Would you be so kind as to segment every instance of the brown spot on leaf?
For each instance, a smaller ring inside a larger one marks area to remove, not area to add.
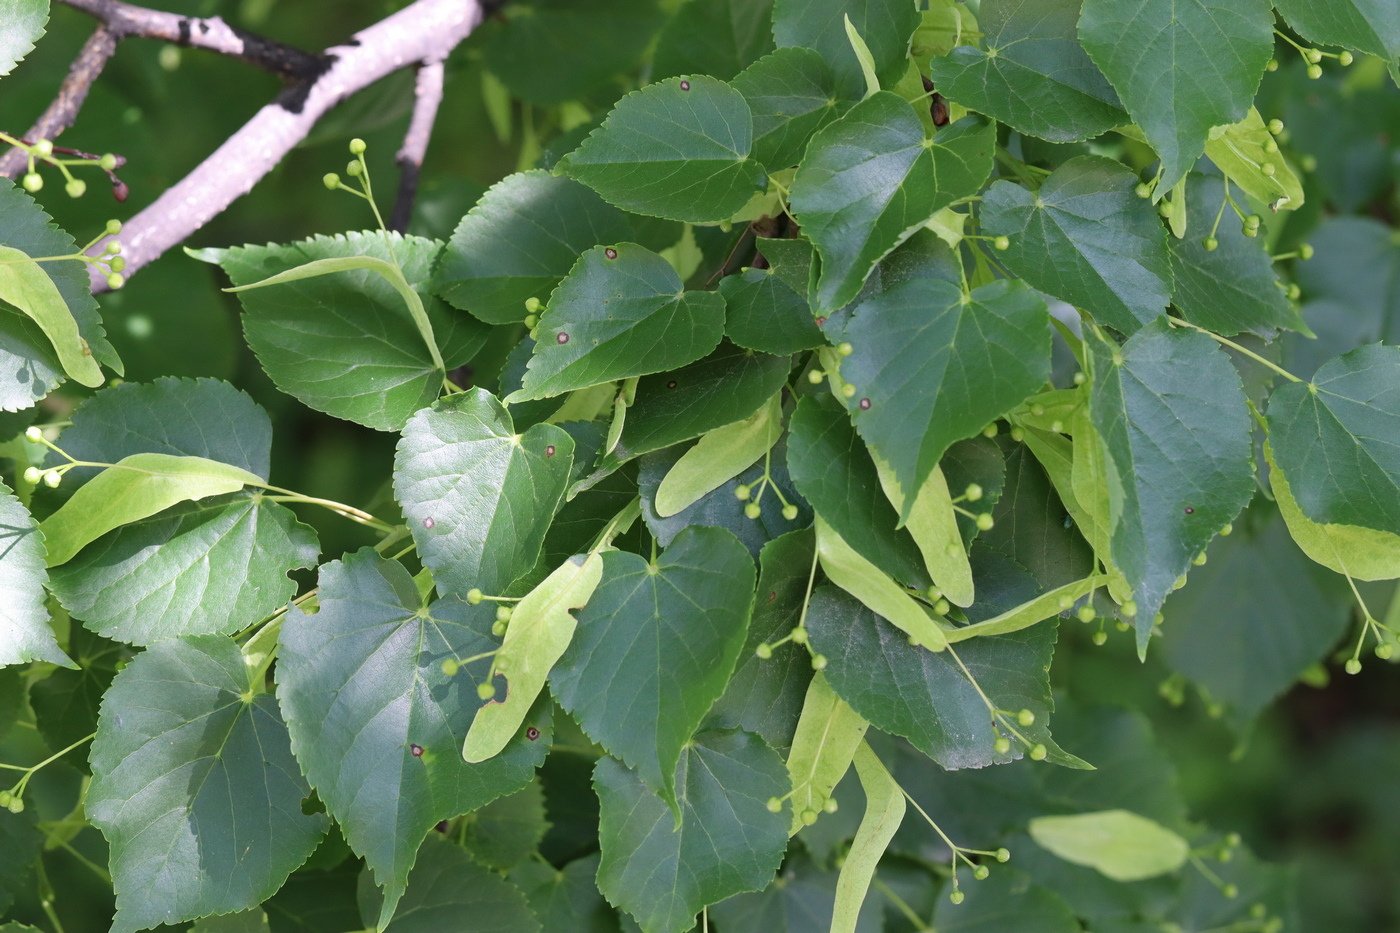
[[[570,339],[568,333],[560,332],[556,338],[558,344],[564,344],[568,343]]]
[[[689,80],[682,80],[679,86],[682,91],[689,91],[691,86]]]
[[[871,400],[868,398],[862,398],[859,403],[859,407],[861,411],[869,410],[871,406]]]
[[[545,450],[546,457],[552,457],[556,454],[556,449],[554,445],[548,445]]]
[[[610,260],[616,259],[618,255],[617,249],[608,246],[605,250],[605,256]]]
[[[410,744],[410,750],[412,755],[417,758],[422,756],[424,752],[424,748],[416,744]]]
[[[669,380],[667,384],[667,388],[676,388],[678,384],[676,380]]]
[[[425,529],[433,529],[435,526],[435,519],[430,516],[423,519],[422,524]]]
[[[526,734],[527,739],[532,742],[538,740],[541,734],[539,729],[533,726],[532,726],[527,729]]]

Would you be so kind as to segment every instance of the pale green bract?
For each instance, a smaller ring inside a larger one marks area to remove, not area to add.
[[[750,418],[714,430],[706,434],[674,464],[657,489],[654,506],[658,515],[668,517],[681,511],[743,471],[771,450],[782,433],[780,396],[776,395]]]
[[[855,933],[860,912],[878,863],[902,822],[906,807],[903,791],[867,743],[862,742],[855,752],[854,761],[866,798],[866,809],[840,872],[830,933]]]
[[[1030,820],[1029,831],[1035,842],[1067,861],[1090,867],[1117,881],[1137,881],[1176,871],[1184,864],[1189,853],[1189,846],[1181,836],[1152,820],[1125,809],[1062,816],[1046,816]]]
[[[830,687],[821,673],[817,673],[810,682],[787,759],[787,764],[792,783],[790,835],[795,835],[805,824],[803,818],[804,811],[821,812],[826,801],[832,798],[835,788],[847,771],[863,740],[869,724],[849,707]]]
[[[17,307],[35,321],[49,338],[64,370],[72,378],[89,387],[102,386],[104,379],[99,364],[94,360],[90,349],[79,334],[78,325],[57,286],[40,265],[23,252],[12,247],[0,245],[0,299]]]

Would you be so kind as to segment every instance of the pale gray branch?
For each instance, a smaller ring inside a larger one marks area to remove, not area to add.
[[[304,98],[293,102],[283,99],[266,106],[187,176],[164,192],[154,203],[126,222],[120,235],[128,277],[203,226],[249,190],[310,132],[317,121],[336,104],[395,70],[417,64],[441,62],[479,23],[483,14],[480,0],[417,0],[409,6],[355,35],[350,41],[323,53],[330,66],[305,86]],[[95,291],[105,290],[105,279],[94,271],[92,282]],[[111,2],[107,0],[70,0],[74,4]],[[94,255],[103,251],[105,240],[93,247]]]
[[[422,166],[443,95],[444,69],[441,60],[421,64],[416,78],[414,106],[409,126],[402,145],[395,159],[400,169],[400,181],[395,203],[389,223],[390,229],[405,233],[410,222]]]

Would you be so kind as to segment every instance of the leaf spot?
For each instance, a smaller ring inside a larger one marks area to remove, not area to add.
[[[526,736],[529,741],[536,741],[540,736],[540,730],[534,726],[530,726],[526,732]]]
[[[557,342],[560,345],[568,343],[570,338],[568,334],[563,332],[559,332],[556,338]]]
[[[667,384],[667,388],[676,388],[679,383],[675,380],[669,380]]]
[[[818,316],[815,318],[815,322],[819,327],[824,326],[827,320],[826,316]]]
[[[616,259],[618,255],[617,249],[608,246],[605,250],[605,256],[610,260]]]
[[[410,751],[413,757],[420,758],[423,756],[424,750],[422,746],[415,744],[410,744]]]
[[[546,457],[552,457],[555,455],[556,449],[554,445],[548,445],[545,449],[545,453]]]
[[[679,86],[682,91],[689,91],[691,86],[689,80],[681,80]]]
[[[1189,515],[1194,514],[1194,507],[1187,506],[1184,510],[1185,514]]]
[[[422,524],[425,529],[433,529],[435,526],[435,519],[430,516],[423,519]]]
[[[862,398],[859,403],[860,410],[865,411],[870,409],[871,405],[871,400],[868,398]]]

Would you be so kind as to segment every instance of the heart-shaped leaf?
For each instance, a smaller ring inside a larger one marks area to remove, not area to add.
[[[777,50],[749,66],[730,82],[745,98],[750,108],[753,122],[753,158],[777,171],[798,163],[811,136],[835,117],[843,106],[836,89],[836,77],[826,60],[816,49],[788,46]]]
[[[46,604],[45,586],[48,582],[46,567],[44,541],[32,516],[4,485],[0,483],[0,667],[40,660],[69,667],[76,667],[59,646],[49,625],[50,616]]]
[[[861,99],[867,87],[862,68],[847,33],[846,21],[863,40],[871,55],[873,67],[883,85],[890,86],[902,75],[906,66],[910,37],[919,24],[918,8],[898,0],[776,0],[773,12],[773,32],[777,46],[807,48],[819,53],[835,74],[839,96],[851,99]]]
[[[567,433],[554,425],[539,424],[517,434],[509,413],[491,394],[479,388],[445,399],[413,416],[404,431],[395,460],[395,491],[425,564],[432,569],[439,593],[464,595],[474,587],[489,595],[505,595],[513,583],[533,569],[549,527],[569,481],[575,443]]]

